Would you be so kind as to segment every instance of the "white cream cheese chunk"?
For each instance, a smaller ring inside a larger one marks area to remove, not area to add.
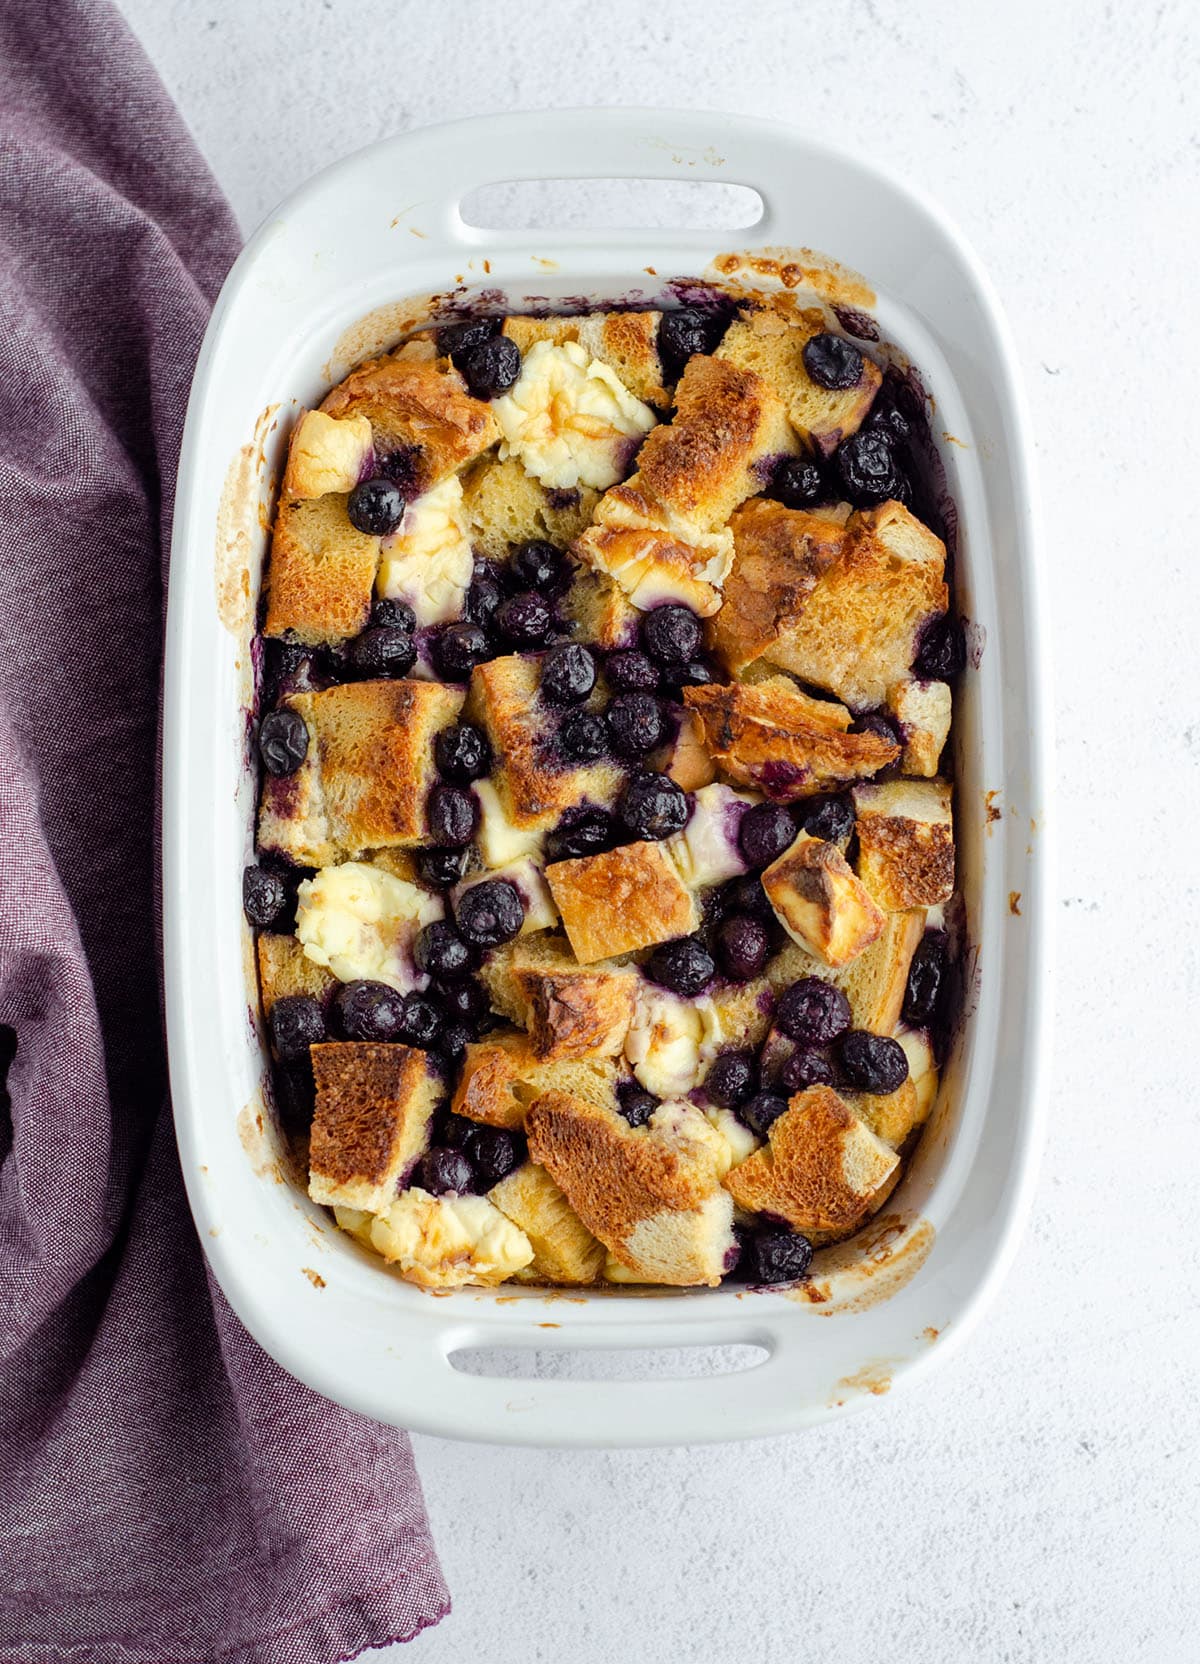
[[[463,488],[458,476],[452,475],[437,486],[409,503],[397,531],[382,540],[376,588],[379,596],[406,601],[413,609],[419,626],[428,626],[458,618],[473,574],[473,556],[463,504]]]
[[[422,926],[444,915],[442,899],[377,867],[356,861],[322,869],[299,885],[296,934],[309,960],[330,970],[342,982],[362,979],[382,982],[402,992],[425,985],[427,980],[415,967],[412,956],[413,939]]]
[[[499,452],[501,460],[514,455],[546,489],[566,489],[584,485],[603,490],[621,478],[636,442],[656,424],[656,414],[627,390],[610,367],[591,357],[578,342],[552,343],[544,340],[535,343],[525,355],[520,376],[510,391],[492,402],[491,408],[503,437]]]
[[[646,1090],[663,1099],[681,1098],[695,1085],[700,1067],[699,1049],[702,1037],[701,1018],[694,1005],[663,989],[646,983],[638,989],[633,1019],[624,1044],[625,1056],[639,1082]]]

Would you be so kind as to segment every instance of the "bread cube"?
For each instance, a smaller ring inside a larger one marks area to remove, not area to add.
[[[638,978],[632,968],[580,965],[562,938],[541,935],[529,941],[520,938],[488,956],[481,975],[495,1008],[527,1030],[534,1056],[541,1061],[619,1056],[631,1021]]]
[[[268,1018],[277,999],[295,995],[307,995],[323,1001],[336,985],[336,979],[329,970],[309,960],[296,936],[263,932],[257,937],[256,948],[262,1009],[264,1017]]]
[[[496,561],[506,560],[514,547],[531,540],[547,541],[563,549],[585,530],[601,493],[587,486],[556,490],[545,489],[514,456],[502,461],[489,457],[474,466],[464,480],[464,508],[470,525],[472,541],[478,552]]]
[[[696,792],[715,781],[715,767],[706,745],[704,726],[697,712],[685,710],[682,714],[675,736],[653,761],[653,766],[667,775],[686,792]]]
[[[841,1095],[852,1110],[877,1137],[891,1148],[898,1151],[915,1128],[923,1123],[928,1110],[924,1111],[914,1082],[910,1077],[894,1092],[886,1094],[873,1094],[842,1089]]]
[[[739,677],[757,661],[770,662],[769,654],[797,619],[824,575],[842,561],[848,543],[847,517],[828,507],[809,511],[790,510],[772,499],[756,497],[739,508],[730,521],[734,542],[734,557],[724,587],[724,605],[708,627],[710,647],[733,676]]]
[[[847,389],[828,390],[812,380],[804,364],[803,349],[809,338],[825,329],[823,318],[790,322],[773,309],[763,308],[730,325],[715,355],[760,376],[775,390],[787,408],[788,418],[799,437],[821,455],[830,456],[842,440],[857,432],[869,410],[883,378],[879,366],[864,354],[859,382]]]
[[[606,571],[584,564],[574,576],[564,602],[565,609],[576,625],[576,632],[580,638],[603,649],[636,647],[641,614],[622,588]]]
[[[801,832],[791,847],[762,873],[762,884],[777,917],[792,938],[835,968],[847,965],[883,933],[884,914],[851,869],[836,845]]]
[[[451,1107],[458,1113],[486,1124],[514,1129],[524,1126],[528,1104],[540,1091],[558,1089],[615,1109],[616,1064],[605,1058],[541,1060],[535,1054],[529,1036],[522,1031],[492,1033],[481,1041],[468,1044]]]
[[[937,775],[940,758],[948,737],[952,718],[952,696],[950,687],[944,682],[907,679],[893,685],[887,693],[887,707],[897,721],[903,741],[901,768],[905,775],[931,778]]]
[[[318,410],[302,411],[291,437],[281,492],[286,499],[317,498],[330,493],[349,494],[364,475],[372,459],[373,447],[371,426],[365,417],[336,418]]]
[[[776,992],[807,976],[817,976],[839,985],[850,1002],[853,1026],[890,1036],[899,1020],[912,956],[926,926],[924,909],[886,913],[882,933],[849,964],[835,969],[799,945],[788,944],[769,963],[766,974]]]
[[[576,957],[582,965],[630,952],[690,933],[700,923],[696,904],[662,843],[638,842],[594,855],[555,863],[546,869],[546,876]]]
[[[546,1169],[533,1162],[525,1162],[489,1191],[488,1199],[525,1234],[533,1250],[533,1258],[520,1280],[542,1281],[558,1285],[586,1285],[597,1281],[604,1261],[605,1249],[582,1223]]]
[[[854,788],[859,845],[858,874],[879,905],[887,911],[939,905],[951,899],[956,879],[950,784],[944,780],[901,780]]]
[[[311,1047],[316,1099],[310,1146],[309,1194],[314,1201],[377,1212],[387,1207],[428,1146],[430,1125],[441,1087],[425,1053],[402,1045],[331,1041]]]
[[[333,492],[315,498],[281,496],[274,527],[267,578],[267,608],[263,633],[274,638],[290,633],[297,641],[308,644],[335,642],[357,635],[369,622],[380,549],[380,538],[359,532],[349,521],[346,494]]]

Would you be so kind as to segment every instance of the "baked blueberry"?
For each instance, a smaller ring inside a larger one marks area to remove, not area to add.
[[[924,629],[913,668],[920,678],[950,681],[961,673],[966,664],[966,649],[965,634],[961,621],[948,613],[935,619]]]
[[[568,858],[581,857],[609,849],[617,842],[619,831],[611,816],[605,811],[597,809],[572,810],[548,836],[546,848],[547,860],[552,862]]]
[[[468,680],[473,669],[490,658],[493,652],[487,633],[479,624],[471,622],[448,624],[433,637],[431,649],[434,666],[443,680],[457,682]]]
[[[751,1053],[732,1051],[720,1054],[713,1062],[704,1081],[704,1090],[710,1101],[719,1107],[733,1109],[751,1097],[755,1091],[758,1080],[757,1065]]]
[[[481,1127],[478,1122],[452,1111],[447,1110],[434,1119],[434,1145],[462,1151],[469,1155]]]
[[[658,945],[650,956],[646,969],[651,979],[678,995],[689,998],[699,995],[711,982],[716,972],[714,960],[702,943],[696,937],[686,937]]]
[[[850,835],[855,825],[855,815],[851,799],[843,794],[830,797],[806,800],[800,811],[800,821],[802,829],[811,836],[831,842],[838,842]]]
[[[595,660],[588,648],[578,643],[568,643],[549,650],[541,662],[540,685],[542,696],[553,703],[563,705],[577,703],[587,698],[595,685],[596,677]]]
[[[284,874],[275,869],[254,865],[244,868],[242,882],[243,910],[248,921],[259,929],[272,930],[281,925],[289,927],[295,898],[293,886]]]
[[[852,721],[847,732],[858,734],[872,733],[890,745],[902,744],[902,740],[892,719],[883,712],[878,710],[865,713]]]
[[[458,365],[466,381],[470,393],[476,398],[490,400],[506,393],[517,381],[521,372],[521,353],[515,342],[503,335],[494,335],[462,353]]]
[[[620,1112],[631,1127],[639,1127],[647,1124],[659,1106],[660,1100],[640,1086],[636,1080],[619,1082],[616,1090]]]
[[[520,1164],[523,1154],[518,1138],[513,1132],[506,1129],[481,1125],[470,1145],[471,1157],[481,1188],[489,1189],[508,1175]]]
[[[911,490],[898,463],[893,445],[887,432],[879,429],[865,428],[842,442],[835,453],[834,461],[848,500],[857,508],[870,507],[889,499],[908,501],[911,497]]]
[[[435,1146],[423,1156],[417,1170],[417,1180],[420,1187],[433,1196],[470,1194],[474,1190],[475,1176],[471,1161],[462,1150]]]
[[[876,396],[864,426],[885,432],[895,445],[907,440],[912,430],[915,402],[910,394],[896,378],[890,376],[885,379]]]
[[[452,1019],[466,1024],[476,1031],[489,1010],[488,997],[480,984],[470,977],[465,977],[460,980],[433,984],[433,990],[441,1001]]]
[[[710,353],[719,342],[727,323],[726,319],[690,306],[664,312],[660,321],[657,339],[659,353],[663,363],[665,380],[676,381],[693,355]]]
[[[643,652],[633,649],[625,649],[610,653],[605,663],[605,675],[610,687],[619,692],[628,691],[654,691],[659,685],[659,670]]]
[[[785,1035],[802,1045],[819,1045],[828,1043],[850,1028],[851,1011],[848,999],[840,987],[816,977],[806,977],[793,984],[779,996],[776,1011],[776,1024]]]
[[[417,935],[414,945],[413,956],[418,969],[435,978],[450,982],[470,974],[475,965],[475,955],[449,920],[436,920],[424,926]]]
[[[374,603],[371,610],[371,624],[378,626],[402,630],[411,635],[416,630],[416,619],[412,607],[402,600],[393,598],[381,598]]]
[[[465,597],[463,609],[466,621],[485,629],[490,628],[495,614],[504,598],[505,591],[497,568],[491,563],[478,558],[475,563],[475,571]]]
[[[320,648],[278,638],[266,638],[263,643],[263,664],[261,688],[261,702],[264,710],[273,706],[282,698],[294,693],[320,690],[328,684],[324,654]]]
[[[755,805],[742,814],[738,829],[738,841],[741,854],[751,868],[762,869],[769,865],[790,848],[797,835],[795,821],[786,806],[767,802]]]
[[[666,727],[662,706],[652,693],[631,690],[617,695],[606,710],[605,717],[613,748],[619,755],[629,759],[638,759],[659,746],[664,739]]]
[[[766,1138],[772,1125],[788,1108],[787,1100],[781,1095],[767,1091],[759,1091],[737,1106],[737,1115],[749,1129],[761,1138]]]
[[[762,974],[769,955],[769,935],[764,923],[750,915],[733,913],[725,917],[717,928],[714,940],[717,958],[723,971],[732,979],[739,982],[747,982]]]
[[[664,667],[663,676],[665,684],[671,693],[677,697],[680,689],[687,686],[712,685],[722,680],[715,669],[709,662],[702,659],[695,659],[681,665]]]
[[[401,1026],[397,1038],[415,1047],[426,1049],[433,1045],[445,1022],[445,1015],[440,1005],[426,993],[411,991],[403,996]]]
[[[423,449],[417,444],[400,444],[377,457],[375,471],[377,476],[387,479],[397,486],[407,503],[421,494],[425,484],[422,467]]]
[[[471,1043],[475,1036],[474,1026],[457,1018],[447,1022],[438,1035],[435,1042],[435,1049],[449,1067],[456,1069],[463,1059],[467,1045]]]
[[[271,775],[281,777],[292,775],[306,759],[309,742],[309,733],[303,717],[297,712],[286,707],[269,712],[263,719],[259,729],[258,746],[264,766]]]
[[[272,1082],[276,1107],[283,1130],[289,1138],[298,1138],[310,1132],[315,1108],[315,1085],[310,1055],[306,1052],[301,1061],[290,1065],[276,1064],[272,1071]]]
[[[864,1030],[849,1030],[841,1035],[838,1045],[838,1057],[843,1072],[851,1085],[871,1094],[888,1094],[899,1089],[908,1077],[909,1069],[907,1056],[903,1048],[896,1040]]]
[[[918,944],[910,964],[902,1012],[904,1021],[913,1026],[923,1026],[931,1021],[937,1010],[946,976],[948,961],[948,939],[943,931],[927,931]]]
[[[552,617],[549,605],[541,596],[530,592],[522,592],[502,602],[495,612],[494,626],[505,642],[517,648],[534,648],[544,645],[551,632]]]
[[[834,493],[822,467],[816,460],[806,457],[785,457],[776,467],[772,477],[770,495],[790,509],[804,510],[818,504],[831,501]]]
[[[420,850],[417,857],[418,872],[423,882],[433,888],[447,888],[456,883],[463,877],[468,859],[468,849],[464,847],[455,849],[431,848]]]
[[[647,612],[642,621],[640,634],[642,646],[650,658],[661,665],[673,666],[684,664],[696,658],[702,645],[702,632],[699,619],[689,608],[681,604],[669,603]]]
[[[510,566],[514,586],[519,589],[551,595],[565,588],[569,574],[564,554],[553,545],[543,540],[530,540],[520,545],[512,556]]]
[[[402,1038],[404,1027],[404,996],[386,984],[371,980],[356,980],[338,986],[331,1003],[331,1013],[337,1032],[348,1041],[391,1042]]]
[[[521,898],[513,884],[504,879],[490,879],[474,884],[461,895],[456,905],[456,920],[460,934],[470,943],[481,948],[493,948],[518,936],[524,922],[524,908]]]
[[[802,356],[805,368],[810,378],[819,386],[827,390],[846,390],[860,383],[863,370],[863,355],[857,347],[839,336],[826,332],[811,337],[804,345]]]
[[[417,651],[412,632],[408,628],[372,624],[350,642],[347,651],[348,663],[357,675],[366,678],[400,678],[406,675],[416,661]]]
[[[584,710],[570,712],[564,719],[559,730],[559,744],[565,756],[571,761],[578,764],[589,764],[604,756],[608,749],[608,731],[602,718],[597,714]]]
[[[792,1095],[815,1085],[835,1086],[837,1078],[836,1070],[828,1053],[823,1047],[805,1045],[798,1047],[784,1063],[778,1077],[779,1085]]]
[[[434,740],[434,752],[436,767],[444,779],[453,783],[468,784],[488,774],[492,764],[491,746],[484,731],[475,725],[463,722],[441,730]]]
[[[485,343],[497,334],[502,324],[500,318],[482,317],[468,319],[443,326],[437,332],[435,337],[437,350],[440,355],[450,357],[457,367],[461,368],[460,360],[477,347]]]
[[[326,1040],[326,1026],[320,1003],[310,995],[285,995],[275,1000],[271,1009],[269,1023],[275,1050],[283,1063],[293,1063],[307,1057],[310,1045]]]
[[[395,531],[403,516],[406,505],[405,495],[393,480],[380,476],[361,481],[349,494],[347,512],[352,525],[363,534],[386,536]]]
[[[662,840],[683,829],[689,818],[688,798],[681,788],[665,774],[646,771],[634,775],[627,783],[617,805],[618,818],[635,837],[648,841]]]
[[[772,1226],[755,1231],[747,1244],[739,1271],[747,1281],[763,1285],[774,1286],[795,1282],[807,1274],[813,1255],[813,1246],[807,1237],[783,1227]]]
[[[474,835],[478,817],[478,804],[472,793],[457,786],[440,784],[430,791],[427,807],[427,817],[431,836],[436,844],[450,848],[459,848],[469,843]]]
[[[721,914],[744,913],[769,924],[775,917],[774,911],[757,874],[748,874],[729,881],[718,891]]]

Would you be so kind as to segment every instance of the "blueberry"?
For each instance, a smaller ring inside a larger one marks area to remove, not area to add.
[[[514,553],[510,564],[515,585],[520,589],[551,595],[565,588],[569,575],[564,555],[552,544],[539,540],[531,540],[520,545]]]
[[[662,665],[679,665],[695,659],[701,649],[702,633],[700,621],[689,608],[681,604],[672,603],[655,608],[644,616],[641,627],[642,646],[651,659]]]
[[[474,1188],[475,1176],[471,1162],[462,1151],[443,1147],[435,1147],[426,1152],[418,1167],[417,1177],[420,1188],[435,1196],[450,1194],[469,1195]]]
[[[264,717],[259,730],[258,745],[261,758],[268,773],[276,777],[288,776],[296,772],[306,758],[309,744],[309,733],[304,720],[297,711],[281,707]]]
[[[679,690],[687,686],[712,685],[722,680],[713,666],[704,660],[696,659],[682,665],[665,667],[663,672],[664,678],[671,692],[677,695]]]
[[[279,1058],[285,1063],[293,1063],[307,1057],[310,1045],[326,1040],[326,1024],[320,1005],[313,996],[298,994],[282,996],[274,1001],[270,1012],[269,1025],[273,1042]]]
[[[895,445],[909,439],[912,429],[912,402],[905,389],[893,378],[887,377],[876,396],[864,426],[868,428],[884,432]],[[905,409],[907,403],[911,408]]]
[[[283,1129],[289,1137],[299,1137],[307,1134],[310,1130],[315,1108],[315,1083],[309,1054],[307,1052],[300,1061],[289,1065],[277,1064],[272,1071],[275,1102]]]
[[[652,1094],[642,1088],[638,1081],[622,1081],[617,1088],[619,1111],[631,1127],[639,1127],[647,1124],[659,1106],[660,1101]]]
[[[463,610],[465,619],[470,623],[485,629],[491,627],[494,616],[504,598],[504,589],[496,570],[488,562],[477,562],[477,568],[466,593]]]
[[[546,847],[547,862],[586,856],[609,849],[617,842],[618,830],[611,816],[605,810],[573,810],[549,835]]]
[[[350,642],[347,651],[349,664],[357,675],[369,678],[403,678],[416,662],[417,650],[412,634],[406,628],[372,624]]]
[[[559,730],[559,743],[564,754],[570,761],[580,764],[592,763],[607,753],[608,747],[608,733],[603,719],[594,713],[579,709],[566,716]]]
[[[261,688],[262,707],[266,709],[274,705],[282,698],[293,693],[316,691],[327,685],[321,649],[284,639],[266,638],[264,642],[264,655]]]
[[[437,785],[430,791],[427,808],[427,816],[430,834],[435,843],[444,847],[459,848],[469,843],[474,835],[478,817],[478,806],[475,798],[469,791],[450,785]]]
[[[788,1109],[787,1100],[780,1095],[767,1091],[759,1091],[738,1106],[737,1113],[742,1122],[759,1137],[765,1138],[774,1122]]]
[[[607,708],[605,716],[614,751],[627,759],[637,759],[659,746],[665,737],[665,718],[659,701],[651,693],[635,691],[618,694]]]
[[[593,689],[596,679],[595,660],[587,647],[577,643],[568,643],[553,649],[546,654],[541,664],[540,683],[542,696],[554,704],[573,704],[586,699]]]
[[[806,1045],[798,1047],[784,1063],[779,1073],[779,1084],[790,1094],[798,1093],[816,1085],[835,1086],[837,1078],[836,1071],[828,1053],[822,1047]]]
[[[441,356],[448,357],[461,369],[461,360],[471,351],[492,339],[498,332],[502,324],[502,319],[485,317],[468,319],[440,327],[435,336],[437,351]]]
[[[399,489],[406,503],[419,496],[427,483],[424,476],[422,448],[415,444],[402,444],[378,457],[376,464],[376,475],[391,482]]]
[[[719,1055],[712,1064],[704,1081],[704,1090],[711,1102],[722,1108],[733,1109],[751,1097],[757,1085],[758,1071],[754,1058],[747,1052],[726,1052]]]
[[[465,977],[460,980],[435,984],[434,989],[453,1020],[466,1024],[476,1030],[489,1010],[489,1000],[484,990],[473,978]]]
[[[251,924],[265,930],[272,930],[278,925],[289,925],[295,897],[293,886],[282,873],[274,869],[252,865],[244,868],[242,882],[242,899],[245,916]]]
[[[834,460],[848,499],[856,507],[871,507],[889,499],[904,501],[911,497],[911,490],[898,464],[892,443],[886,433],[877,429],[864,428],[843,442],[836,451]]]
[[[714,960],[701,942],[692,936],[662,944],[654,949],[647,964],[647,974],[655,981],[678,995],[689,998],[699,995],[711,982],[716,972]]]
[[[816,977],[806,977],[793,984],[779,996],[776,1012],[776,1022],[781,1031],[791,1039],[802,1045],[826,1045],[849,1028],[851,1021],[851,1009],[845,993],[835,985]]]
[[[766,926],[759,920],[744,914],[731,914],[721,921],[714,936],[717,958],[726,974],[735,981],[747,982],[762,974],[769,954],[769,938]]]
[[[918,944],[910,964],[902,1012],[903,1020],[913,1026],[923,1026],[931,1021],[937,1009],[945,980],[948,966],[948,939],[942,931],[927,931]]]
[[[908,1077],[909,1069],[907,1056],[903,1048],[896,1040],[864,1030],[850,1030],[841,1035],[838,1047],[838,1055],[842,1070],[851,1085],[869,1093],[881,1095],[897,1091]]]
[[[805,1276],[813,1258],[813,1246],[807,1237],[780,1227],[771,1226],[755,1232],[747,1245],[741,1269],[746,1280],[763,1285],[774,1286],[795,1282]]]
[[[490,400],[507,392],[517,381],[521,372],[521,353],[515,342],[503,335],[495,335],[462,353],[458,366],[466,381],[470,393],[476,398]]]
[[[468,975],[474,969],[475,955],[449,920],[438,920],[425,925],[416,936],[413,953],[417,968],[430,976],[449,981]]]
[[[676,381],[692,355],[710,353],[719,342],[726,326],[726,320],[696,308],[685,307],[664,312],[659,325],[657,342],[666,380]]]
[[[883,712],[878,710],[863,714],[851,723],[848,732],[855,734],[873,734],[889,745],[897,745],[902,743],[896,727],[892,719]]]
[[[467,1045],[471,1043],[475,1036],[474,1026],[462,1020],[455,1019],[446,1023],[436,1038],[435,1047],[440,1056],[453,1068],[457,1068],[464,1056]]]
[[[348,514],[352,525],[363,534],[386,536],[395,531],[403,516],[406,505],[405,495],[391,479],[376,477],[362,481],[351,491],[348,501]]]
[[[432,638],[432,654],[434,665],[442,679],[451,682],[468,680],[472,670],[492,656],[492,648],[485,630],[476,623],[465,622],[448,625]]]
[[[426,1050],[434,1043],[444,1024],[444,1014],[438,1003],[427,994],[415,991],[403,995],[401,1024],[398,1038],[410,1045]]]
[[[416,619],[412,607],[402,600],[391,598],[381,598],[375,602],[371,610],[371,621],[373,625],[401,630],[411,635],[416,629]]]
[[[810,378],[819,386],[827,390],[845,390],[857,385],[861,381],[863,370],[863,354],[853,344],[832,333],[821,333],[810,338],[804,345],[802,356],[805,368]]]
[[[720,909],[722,913],[745,913],[765,923],[771,922],[775,917],[774,911],[757,874],[748,874],[732,880],[722,887],[719,893]]]
[[[348,1041],[392,1042],[402,1038],[404,1027],[404,997],[388,985],[372,980],[355,980],[339,986],[333,998],[331,1009],[337,1031]]]
[[[460,934],[470,943],[483,948],[495,947],[515,938],[524,924],[524,906],[514,885],[506,880],[492,879],[474,884],[461,895],[456,905],[456,920]]]
[[[961,622],[948,613],[935,619],[925,627],[913,668],[918,676],[927,679],[950,681],[965,669],[966,658],[965,633]]]
[[[738,829],[738,841],[741,854],[751,868],[761,869],[769,865],[790,848],[797,836],[796,826],[792,815],[784,805],[769,803],[753,805],[742,815]]]
[[[800,808],[801,828],[811,836],[831,842],[839,842],[849,836],[855,825],[855,814],[852,802],[848,796],[839,795],[809,800]]]
[[[439,731],[434,742],[434,755],[437,768],[444,779],[459,784],[468,784],[488,774],[492,763],[491,747],[485,732],[475,725],[463,722]]]
[[[834,493],[820,464],[813,459],[805,457],[786,457],[775,467],[769,494],[789,509],[804,510],[817,504],[832,501]]]
[[[534,648],[544,644],[551,632],[552,617],[549,605],[542,597],[531,592],[522,592],[501,603],[495,614],[495,627],[505,641],[518,648]]]
[[[680,787],[665,774],[646,771],[633,775],[627,783],[618,802],[617,811],[619,819],[634,836],[646,841],[660,841],[684,829],[690,816],[687,796]]]
[[[480,1123],[452,1111],[446,1111],[436,1122],[436,1144],[450,1149],[462,1151],[469,1154],[481,1129]]]
[[[628,649],[610,653],[605,664],[605,675],[610,686],[617,691],[653,691],[659,686],[659,671],[648,657],[638,650]]]
[[[469,851],[464,847],[455,849],[430,848],[419,851],[417,858],[418,872],[424,883],[434,888],[446,888],[458,882],[464,876]]]
[[[481,1187],[487,1190],[501,1181],[520,1164],[522,1153],[517,1137],[508,1129],[481,1126],[471,1144],[471,1156]]]

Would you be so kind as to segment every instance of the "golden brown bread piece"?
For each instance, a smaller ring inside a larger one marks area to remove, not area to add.
[[[725,583],[724,605],[708,626],[709,644],[730,673],[737,676],[772,649],[792,619],[797,618],[825,573],[842,560],[848,538],[845,517],[836,517],[827,511],[788,510],[775,501],[757,496],[737,510],[731,520],[735,549],[734,561]]]
[[[424,492],[492,446],[500,436],[488,403],[471,397],[459,372],[446,359],[428,359],[400,351],[361,365],[327,395],[320,408],[333,417],[364,416],[371,422],[377,456],[400,450],[405,455],[406,481],[415,496]]]
[[[310,644],[338,641],[358,634],[368,623],[380,552],[380,538],[361,533],[349,523],[346,495],[339,492],[311,498],[281,497],[275,520],[267,578],[267,610],[263,633],[274,638],[290,631],[299,642]]]
[[[336,985],[336,980],[329,971],[310,960],[294,935],[264,933],[258,936],[256,946],[260,989],[263,1014],[268,1018],[276,1000],[290,995],[308,995],[322,1000]]]
[[[583,565],[574,576],[564,602],[566,610],[575,623],[577,637],[605,649],[628,648],[636,645],[641,614],[614,579],[605,572]]]
[[[790,321],[766,306],[731,324],[717,350],[717,356],[759,375],[772,386],[785,404],[791,424],[801,438],[822,455],[830,455],[842,440],[858,431],[871,406],[883,378],[879,366],[864,353],[861,379],[849,389],[829,390],[812,381],[803,362],[803,348],[810,337],[825,330],[823,318]]]
[[[399,1044],[331,1042],[311,1047],[316,1099],[310,1146],[309,1195],[317,1202],[378,1212],[387,1206],[429,1144],[429,1127],[441,1087],[425,1053]]]
[[[883,932],[885,916],[852,870],[836,845],[801,832],[791,847],[762,873],[762,885],[778,918],[791,937],[833,967],[840,968],[850,963]]]
[[[691,933],[699,921],[695,902],[661,843],[639,842],[594,855],[555,863],[546,869],[546,876],[576,957],[582,966]]]
[[[798,945],[787,945],[769,963],[766,974],[777,992],[806,976],[818,976],[839,986],[850,1001],[853,1026],[890,1036],[899,1020],[912,956],[925,928],[925,909],[886,913],[882,934],[847,966],[835,970]]]
[[[854,1112],[874,1134],[892,1149],[899,1150],[912,1131],[926,1120],[931,1101],[922,1098],[911,1076],[894,1092],[887,1094],[872,1094],[842,1089],[841,1096]]]
[[[581,966],[565,941],[556,936],[543,934],[517,940],[489,955],[480,975],[495,1008],[527,1030],[534,1056],[543,1061],[618,1056],[633,1016],[637,976],[630,968],[599,966],[592,968]]]
[[[855,788],[856,828],[859,842],[858,873],[879,905],[888,911],[938,905],[950,899],[956,879],[950,784],[945,781],[900,779],[882,784]]]
[[[598,523],[588,528],[573,546],[576,553],[599,572],[609,575],[635,609],[644,611],[665,603],[685,604],[702,617],[711,616],[720,605],[720,586],[732,554],[732,545],[714,555],[709,549],[699,548],[676,533],[653,525],[617,525]],[[615,499],[596,513],[612,513]],[[614,493],[626,488],[614,487]]]
[[[465,714],[486,729],[496,762],[492,777],[508,818],[519,828],[551,826],[568,809],[586,801],[595,805],[608,805],[615,799],[623,778],[618,768],[605,762],[583,768],[566,762],[553,744],[555,715],[542,705],[539,694],[540,661],[534,656],[508,655],[476,667],[471,676]]]
[[[561,1092],[547,1092],[531,1103],[526,1123],[532,1159],[545,1167],[585,1226],[638,1278],[678,1286],[717,1285],[734,1248],[730,1199],[720,1188],[719,1173],[728,1153],[723,1141],[692,1106],[662,1105],[648,1127],[633,1130],[619,1113]]]
[[[881,1204],[885,1190],[898,1167],[897,1157],[863,1122],[833,1088],[817,1086],[793,1097],[788,1110],[771,1125],[767,1145],[730,1170],[723,1182],[740,1208],[785,1219],[796,1231],[826,1239],[850,1234]]]
[[[543,318],[510,315],[504,322],[503,333],[515,341],[523,354],[540,339],[558,345],[565,341],[578,341],[592,357],[608,365],[635,397],[663,409],[670,401],[664,385],[664,373],[657,346],[657,333],[661,312],[603,312],[582,316],[554,316]]]
[[[334,418],[321,411],[302,411],[291,437],[281,493],[284,498],[316,498],[332,492],[347,494],[357,485],[372,455],[373,445],[371,426],[366,417]]]
[[[506,560],[513,547],[529,540],[544,540],[564,548],[586,529],[601,493],[585,485],[567,490],[547,490],[513,456],[502,461],[490,456],[473,465],[463,482],[464,506],[470,523],[472,542],[477,552],[496,560]]]
[[[616,1065],[608,1059],[542,1061],[535,1055],[528,1035],[522,1031],[495,1033],[468,1045],[451,1107],[458,1113],[486,1124],[514,1129],[524,1125],[528,1105],[539,1092],[558,1088],[615,1108]]]
[[[315,739],[315,722],[311,708],[312,694],[296,694],[281,703],[303,715],[309,732],[309,746],[304,760],[290,776],[263,775],[257,827],[257,845],[262,852],[281,854],[300,866],[321,867],[337,862],[343,853],[330,827],[324,796],[319,747]]]
[[[604,1259],[604,1246],[587,1230],[545,1168],[527,1161],[490,1190],[487,1199],[526,1234],[535,1256],[519,1280],[573,1286],[592,1284],[598,1279]]]
[[[877,772],[898,757],[900,748],[872,732],[857,734],[847,732],[851,717],[843,706],[806,695],[786,676],[774,676],[758,682],[686,687],[684,701],[703,721],[707,741],[719,773],[736,784],[755,788],[776,801],[788,801],[830,791]]]
[[[901,768],[905,775],[931,778],[937,775],[940,758],[948,737],[952,718],[952,696],[950,687],[945,682],[907,679],[888,689],[887,706],[898,724],[903,741]]]

